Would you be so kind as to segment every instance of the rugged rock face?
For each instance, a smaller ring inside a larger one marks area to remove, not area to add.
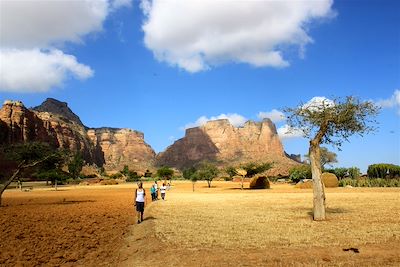
[[[0,144],[11,144],[21,142],[36,141],[47,142],[55,146],[59,146],[55,133],[52,129],[47,129],[45,123],[33,112],[28,109],[19,101],[6,101],[0,111]]]
[[[129,129],[107,128],[97,128],[93,129],[89,129],[87,133],[92,142],[98,149],[102,151],[105,163],[104,166],[106,170],[122,170],[126,164],[131,170],[142,170],[150,169],[154,166],[155,152],[144,140],[144,134],[140,132]]]
[[[158,155],[157,164],[181,168],[187,167],[204,160],[216,162],[221,165],[228,165],[237,164],[254,161],[274,162],[274,174],[279,174],[286,175],[290,167],[297,164],[286,156],[276,130],[275,126],[269,119],[265,119],[261,122],[247,121],[243,127],[237,128],[230,124],[227,119],[208,121],[204,126],[187,129],[185,137],[177,141],[164,152]]]
[[[143,133],[127,129],[121,129],[103,128],[87,130],[78,117],[70,110],[65,102],[61,102],[54,99],[47,99],[43,104],[31,110],[27,109],[20,101],[6,101],[0,111],[0,144],[9,144],[21,142],[38,141],[51,143],[56,147],[69,149],[70,151],[82,153],[86,163],[104,167],[108,170],[121,170],[124,165],[128,165],[132,170],[139,171],[144,171],[152,167],[154,163],[155,153],[151,147],[144,142],[144,137]]]
[[[52,98],[47,98],[42,104],[38,106],[33,108],[33,110],[40,112],[46,112],[54,114],[76,123],[79,125],[83,126],[83,124],[78,116],[74,113],[72,111],[68,106],[67,102],[62,102]]]

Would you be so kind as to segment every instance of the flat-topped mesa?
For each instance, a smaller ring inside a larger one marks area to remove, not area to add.
[[[265,119],[261,122],[247,121],[242,127],[235,127],[226,119],[209,121],[202,126],[191,128],[186,130],[185,136],[166,149],[166,151],[158,155],[158,165],[168,165],[173,167],[182,168],[188,167],[203,160],[208,160],[217,162],[223,165],[232,165],[251,161],[262,162],[275,162],[275,167],[280,167],[280,174],[287,174],[288,169],[281,166],[293,166],[295,163],[286,156],[275,126],[270,119]]]
[[[129,168],[129,169],[143,172],[147,169],[152,169],[154,164],[155,154],[154,150],[144,141],[144,134],[138,131],[125,128],[115,128],[103,127],[101,128],[92,128],[87,130],[87,134],[97,149],[103,153],[104,162],[105,162],[104,166],[106,170],[122,170],[126,164]]]

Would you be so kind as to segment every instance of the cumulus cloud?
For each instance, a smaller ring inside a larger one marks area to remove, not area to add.
[[[289,127],[289,125],[285,124],[277,129],[278,134],[281,140],[299,138],[304,137],[304,132],[301,130],[302,129]]]
[[[32,50],[0,50],[0,91],[21,92],[33,92],[38,91],[43,92],[54,86],[61,86],[63,82],[69,75],[82,80],[93,76],[93,70],[88,66],[78,63],[74,56],[65,54],[59,50],[42,51],[36,49]]]
[[[103,30],[103,24],[109,13],[119,8],[129,6],[131,1],[125,0],[91,0],[69,1],[53,1],[32,0],[28,1],[0,1],[0,91],[23,92],[46,91],[54,87],[59,86],[70,76],[80,79],[86,79],[93,75],[91,68],[78,62],[74,56],[65,54],[60,50],[66,42],[83,43],[83,36]]]
[[[307,109],[313,111],[317,111],[321,110],[325,108],[333,107],[335,105],[333,101],[325,97],[316,96],[318,97],[314,97],[309,101],[302,106],[303,109]]]
[[[194,122],[186,124],[182,129],[186,129],[204,125],[205,124],[209,121],[221,119],[228,119],[231,124],[236,127],[238,127],[243,126],[247,119],[241,115],[234,113],[232,114],[221,114],[217,116],[213,116],[209,118],[205,116],[202,116],[199,118]]]
[[[307,33],[307,26],[316,19],[331,17],[334,13],[331,8],[334,0],[306,1],[263,1],[189,0],[182,1],[172,0],[141,0],[141,8],[146,17],[142,27],[145,34],[145,46],[152,51],[156,59],[178,67],[190,72],[196,72],[208,69],[214,66],[228,62],[245,63],[258,67],[268,66],[280,68],[290,66],[288,60],[284,58],[285,47],[293,46],[298,47],[300,56],[304,55],[305,46],[314,41]]]
[[[260,119],[268,118],[272,120],[271,121],[275,123],[278,122],[283,121],[285,120],[285,116],[283,112],[282,112],[278,110],[274,109],[268,112],[259,112],[257,116]]]
[[[400,90],[398,89],[396,90],[395,90],[393,94],[390,98],[382,100],[376,102],[376,104],[383,108],[393,108],[397,109],[397,114],[400,115]]]

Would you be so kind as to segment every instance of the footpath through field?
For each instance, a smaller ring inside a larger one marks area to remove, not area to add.
[[[207,188],[204,184],[198,183],[194,193],[189,182],[176,183],[168,193],[166,201],[156,201],[147,208],[144,223],[130,227],[130,232],[120,252],[119,261],[120,266],[232,266],[298,266],[311,265],[336,266],[340,265],[353,266],[400,266],[400,189],[378,188],[340,188],[327,190],[328,220],[323,222],[313,222],[310,211],[312,207],[312,190],[296,189],[289,185],[273,185],[271,190],[240,190],[236,184],[227,182],[215,182],[213,188]]]

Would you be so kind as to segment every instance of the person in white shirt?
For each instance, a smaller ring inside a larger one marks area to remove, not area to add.
[[[165,183],[162,183],[164,184],[160,187],[160,191],[162,200],[165,200],[166,189],[167,189],[165,185]]]
[[[156,180],[154,184],[155,185],[153,185],[155,189],[155,200],[158,200],[158,185]]]
[[[138,224],[142,222],[143,220],[144,209],[146,196],[145,191],[145,190],[143,187],[142,181],[138,183],[138,187],[135,191],[135,195],[134,206],[136,206],[137,216],[138,221],[137,222]]]

